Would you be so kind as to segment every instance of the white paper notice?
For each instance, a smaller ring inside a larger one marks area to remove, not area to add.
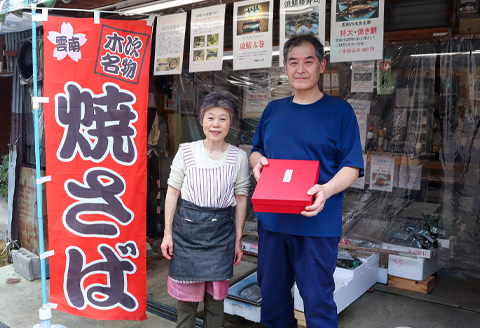
[[[284,43],[293,35],[298,34],[313,34],[321,41],[322,45],[325,45],[325,0],[298,1],[284,0],[280,0],[280,43],[279,66],[283,66],[283,55],[282,51]]]
[[[153,75],[167,75],[180,74],[182,70],[186,24],[187,13],[176,14],[157,17],[156,36],[156,44]]]
[[[375,61],[364,61],[360,62],[352,62],[352,71],[351,92],[373,92],[374,86],[374,81]]]
[[[395,157],[383,156],[371,156],[370,182],[370,189],[377,190],[392,192],[393,186],[394,171]]]
[[[233,70],[264,68],[270,68],[272,64],[272,40],[273,18],[273,0],[263,1],[251,1],[234,2],[233,39]]]
[[[225,11],[225,4],[199,9],[191,10],[191,25],[190,46],[189,71],[194,72],[215,71],[222,70],[224,41]]]
[[[364,150],[365,146],[367,131],[367,115],[369,114],[371,103],[370,101],[361,100],[353,99],[347,99],[354,111],[356,116],[359,127],[360,135],[362,150]]]
[[[345,62],[382,59],[383,49],[384,19],[384,0],[365,1],[365,4],[360,4],[356,1],[332,0],[331,7],[330,62]]]

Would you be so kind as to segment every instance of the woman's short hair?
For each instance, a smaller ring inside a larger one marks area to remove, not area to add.
[[[304,35],[294,35],[289,39],[285,42],[283,50],[283,56],[284,64],[286,64],[288,58],[288,54],[291,48],[302,44],[307,42],[312,44],[314,47],[316,55],[321,64],[324,58],[324,47],[318,38],[311,34],[306,34]]]
[[[219,107],[225,109],[229,113],[231,121],[231,126],[236,119],[238,115],[237,99],[234,95],[227,91],[216,91],[208,94],[204,99],[201,105],[197,110],[198,114],[198,118],[201,124],[203,121],[203,117],[206,111],[214,107]]]

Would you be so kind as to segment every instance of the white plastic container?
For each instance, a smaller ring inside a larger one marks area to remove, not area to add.
[[[365,258],[359,258],[363,262],[360,266],[353,270],[345,269],[337,267],[334,273],[335,286],[334,295],[334,300],[337,306],[337,313],[341,312],[358,298],[377,282],[379,269],[379,253],[375,253]],[[304,312],[303,300],[295,283],[294,290],[294,305],[295,309]]]
[[[228,292],[227,297],[224,301],[224,312],[229,314],[236,315],[243,317],[248,320],[255,322],[260,322],[260,318],[261,314],[260,309],[261,299],[255,302],[250,300],[243,299],[239,296],[244,287],[257,282],[257,272],[254,273],[230,287]]]
[[[393,255],[390,254],[388,264],[388,274],[390,275],[408,279],[422,281],[433,274],[438,270],[438,256],[435,254],[432,259],[409,257],[405,256]]]

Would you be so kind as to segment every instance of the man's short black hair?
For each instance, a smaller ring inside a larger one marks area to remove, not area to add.
[[[283,54],[284,66],[286,63],[288,58],[288,54],[291,48],[302,44],[307,42],[312,44],[314,47],[316,56],[321,64],[324,58],[324,47],[318,38],[312,34],[298,35],[298,34],[293,36],[285,42],[283,50]]]

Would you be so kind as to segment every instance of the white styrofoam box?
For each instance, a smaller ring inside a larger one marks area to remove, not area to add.
[[[359,258],[363,262],[360,266],[353,270],[343,269],[337,267],[334,273],[335,288],[334,293],[334,300],[337,306],[337,313],[339,313],[352,303],[376,283],[378,278],[379,262],[379,253],[375,253],[366,258]],[[295,309],[304,312],[303,300],[295,283],[294,290],[294,305]],[[359,274],[354,272],[358,270]]]
[[[422,281],[437,271],[438,260],[438,256],[435,256],[431,259],[419,258],[395,255],[389,254],[388,269],[388,274],[390,275],[413,280],[418,280]]]
[[[240,281],[229,287],[229,290],[227,296],[224,301],[224,312],[229,314],[236,315],[243,317],[248,320],[255,322],[260,322],[261,308],[259,305],[253,305],[248,303],[248,301],[242,302],[244,301],[239,300],[239,296],[244,287],[257,282],[257,273],[256,271],[244,279]]]
[[[260,322],[261,314],[261,307],[252,305],[246,303],[231,299],[227,297],[224,301],[224,312],[229,314],[236,315],[240,316],[250,321],[256,322]]]
[[[413,247],[409,247],[405,246],[386,243],[382,243],[382,249],[390,250],[407,253],[415,256],[418,257],[430,259],[434,257],[437,253],[437,249],[421,249]]]
[[[388,284],[388,270],[387,268],[379,267],[379,269],[377,283],[386,284]]]

